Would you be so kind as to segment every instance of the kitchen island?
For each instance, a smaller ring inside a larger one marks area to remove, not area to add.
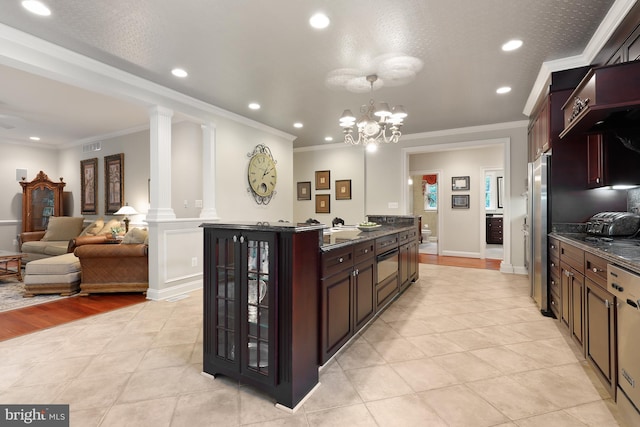
[[[318,384],[318,367],[327,360],[417,277],[417,217],[375,217],[386,221],[374,230],[364,231],[345,227],[339,230],[320,225],[277,223],[204,223],[204,333],[203,368],[205,373],[213,375],[223,374],[267,392],[275,398],[278,405],[293,410],[300,406]],[[332,340],[330,352],[325,351],[327,340]],[[378,280],[380,270],[386,274],[383,281]]]

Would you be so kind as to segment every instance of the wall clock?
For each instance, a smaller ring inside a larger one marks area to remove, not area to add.
[[[247,154],[249,158],[248,172],[247,176],[249,185],[248,190],[253,196],[255,200],[258,204],[268,204],[273,196],[276,194],[275,190],[277,179],[276,161],[273,157],[269,148],[262,144],[258,144],[253,151]]]

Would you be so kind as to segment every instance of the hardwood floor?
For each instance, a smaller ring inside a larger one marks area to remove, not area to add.
[[[5,340],[97,314],[139,303],[146,301],[146,296],[138,293],[134,294],[125,294],[106,294],[92,295],[85,297],[74,297],[0,313],[0,341]],[[497,270],[500,266],[501,260],[468,258],[419,254],[420,263]]]
[[[488,259],[468,258],[462,257],[442,256],[419,253],[419,263],[464,267],[469,268],[474,268],[496,270],[500,269],[501,260],[497,259]]]
[[[4,312],[0,312],[0,341],[52,327],[89,316],[113,310],[146,301],[146,296],[140,293],[132,294],[124,293],[122,294],[107,294],[91,295],[84,297],[73,297]]]

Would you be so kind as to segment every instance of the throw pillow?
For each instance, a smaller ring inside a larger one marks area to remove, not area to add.
[[[115,227],[121,227],[121,224],[119,220],[115,219],[110,219],[104,226],[96,235],[111,234],[111,229]]]
[[[93,236],[98,234],[100,230],[104,227],[104,221],[101,217],[93,222],[88,226],[81,232],[80,236]]]
[[[135,228],[131,228],[126,234],[123,239],[122,244],[139,244],[144,243],[149,231],[145,229]]]
[[[47,229],[43,238],[41,239],[44,241],[68,241],[78,236],[82,231],[84,221],[84,217],[50,217],[48,223]]]

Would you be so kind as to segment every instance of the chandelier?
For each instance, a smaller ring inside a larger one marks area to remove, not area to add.
[[[373,88],[374,82],[378,80],[378,76],[374,74],[366,76],[366,80],[371,84],[371,98],[368,105],[361,106],[361,117],[357,119],[350,110],[345,110],[339,120],[340,125],[343,129],[345,143],[356,145],[360,144],[365,145],[372,143],[397,143],[401,135],[400,129],[407,114],[402,105],[398,105],[390,109],[388,104],[383,102],[376,104],[373,98]]]

